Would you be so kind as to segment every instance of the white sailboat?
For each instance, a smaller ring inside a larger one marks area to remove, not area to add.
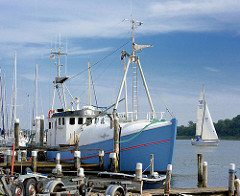
[[[208,106],[206,102],[205,97],[204,86],[202,89],[198,103],[197,114],[196,131],[196,135],[197,139],[191,141],[192,145],[218,145],[219,143],[218,135],[217,134],[209,111]]]

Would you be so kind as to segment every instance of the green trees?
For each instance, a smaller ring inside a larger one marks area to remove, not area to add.
[[[230,120],[231,119],[220,120],[216,123],[214,123],[214,125],[219,137],[232,137],[238,139],[240,139],[240,115],[239,115]],[[197,124],[192,122],[194,121],[189,121],[187,126],[186,127],[182,125],[178,127],[178,129],[177,136],[194,137],[195,135],[196,125]]]

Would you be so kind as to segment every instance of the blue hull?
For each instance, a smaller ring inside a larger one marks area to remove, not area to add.
[[[167,170],[167,165],[172,164],[176,138],[177,128],[177,122],[176,118],[171,120],[171,125],[160,127],[141,132],[138,136],[128,142],[124,142],[133,137],[137,133],[126,136],[121,137],[120,146],[120,171],[135,171],[136,167],[136,163],[140,162],[143,166],[143,170],[149,166],[150,162],[150,154],[154,154],[154,170],[156,171],[163,172]],[[113,151],[113,139],[101,142],[82,146],[80,146],[80,149],[103,149],[105,153],[105,157],[104,158],[105,162],[105,166],[107,167],[109,158],[109,154]],[[98,152],[94,151],[81,151],[82,163],[98,164],[99,162]],[[73,154],[69,151],[65,152],[61,152],[61,159],[73,159]],[[48,151],[47,153],[48,159],[55,159],[57,151]]]

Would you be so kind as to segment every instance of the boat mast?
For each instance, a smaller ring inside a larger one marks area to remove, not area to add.
[[[203,98],[203,103],[204,105],[202,118],[201,131],[201,138],[202,136],[204,124],[205,115],[206,107],[205,93],[204,90],[204,84],[202,88]]]
[[[62,107],[64,110],[65,112],[66,110],[66,104],[65,87],[64,82],[69,78],[67,77],[61,77],[60,68],[60,67],[64,65],[61,65],[60,62],[60,57],[63,55],[67,56],[67,53],[61,52],[61,48],[62,48],[60,43],[59,42],[59,47],[58,51],[52,51],[52,49],[51,48],[51,53],[52,55],[56,55],[58,57],[57,70],[57,76],[53,82],[54,84],[54,90],[53,94],[52,105],[51,110],[53,110],[55,97],[56,90],[57,90]],[[62,97],[59,88],[61,87],[62,89]]]
[[[132,19],[130,20],[126,20],[126,19],[123,21],[130,21],[132,24],[132,52],[129,58],[128,59],[127,65],[124,74],[120,88],[116,101],[115,107],[114,108],[114,112],[116,112],[120,98],[122,91],[124,85],[126,80],[126,76],[129,68],[130,63],[134,63],[137,64],[142,80],[147,96],[151,110],[152,110],[154,120],[156,117],[156,115],[154,107],[152,103],[151,97],[147,86],[146,82],[141,66],[138,56],[135,56],[135,51],[145,49],[143,48],[154,47],[151,45],[138,45],[135,43],[134,32],[135,24],[142,25],[143,23],[139,21],[136,21]],[[136,115],[136,119],[137,121],[137,117]]]
[[[88,59],[88,73],[89,87],[89,106],[91,106],[91,93],[90,90],[91,92],[90,87],[90,63]]]

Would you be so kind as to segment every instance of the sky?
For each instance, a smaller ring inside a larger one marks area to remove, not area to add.
[[[88,105],[88,76],[87,69],[88,59],[92,66],[91,70],[99,106],[109,106],[115,102],[123,74],[123,63],[120,58],[122,49],[131,54],[131,24],[123,19],[133,19],[143,22],[142,26],[137,26],[135,32],[135,43],[140,44],[154,45],[154,47],[145,49],[138,53],[152,99],[156,111],[165,112],[166,119],[171,118],[166,109],[171,111],[178,120],[178,125],[187,125],[190,120],[196,123],[196,116],[197,104],[202,86],[205,85],[206,98],[213,121],[216,122],[221,119],[230,119],[240,114],[240,19],[240,0],[186,0],[182,1],[166,0],[124,0],[120,1],[94,0],[90,1],[62,0],[27,0],[23,1],[11,0],[1,0],[0,5],[0,66],[6,81],[8,112],[10,114],[11,99],[14,65],[14,52],[17,52],[17,116],[20,120],[20,127],[25,128],[30,127],[31,118],[34,99],[34,91],[35,67],[38,63],[39,90],[38,95],[38,115],[44,114],[46,118],[51,106],[53,91],[53,80],[57,73],[55,64],[56,60],[49,59],[51,50],[55,50],[60,42],[63,47],[62,51],[68,53],[67,57],[61,58],[61,75],[70,77],[66,84],[74,97],[80,97],[80,106]],[[139,111],[145,112],[149,110],[144,90],[139,75],[138,79],[138,91]],[[131,98],[131,73],[129,73],[127,81],[128,87],[128,97]],[[119,107],[118,112],[123,112],[123,101]],[[55,108],[61,107],[56,97]],[[92,104],[95,104],[93,91],[92,93]],[[67,104],[70,109],[70,101],[69,96]],[[129,110],[131,110],[131,100],[129,100]]]

